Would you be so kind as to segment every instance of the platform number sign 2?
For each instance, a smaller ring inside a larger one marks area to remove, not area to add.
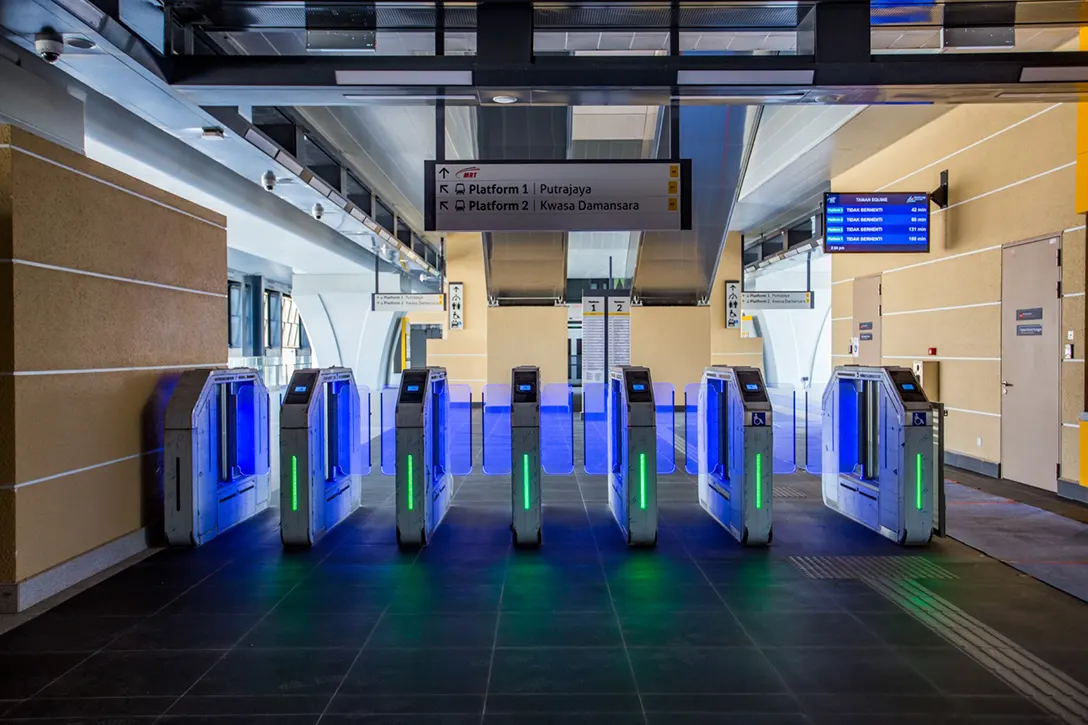
[[[725,327],[728,329],[736,329],[741,327],[741,313],[740,309],[741,297],[741,286],[739,281],[725,281],[725,300],[726,304],[725,317]]]

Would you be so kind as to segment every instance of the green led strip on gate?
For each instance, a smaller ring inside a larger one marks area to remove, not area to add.
[[[917,453],[916,456],[916,506],[918,510],[922,510],[923,504],[923,490],[922,471],[923,457],[921,453]]]
[[[526,452],[523,456],[523,508],[528,511],[530,507],[529,495],[530,497],[530,481],[529,456]]]
[[[640,508],[644,510],[646,509],[646,453],[640,453]]]
[[[755,460],[755,491],[756,509],[762,509],[762,454],[757,452]]]
[[[291,463],[291,485],[292,507],[292,511],[298,511],[298,483],[297,456],[293,455]]]
[[[410,453],[407,457],[407,509],[410,511],[414,509],[414,496],[413,473],[413,457]]]

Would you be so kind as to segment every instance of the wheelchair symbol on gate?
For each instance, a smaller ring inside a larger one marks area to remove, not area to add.
[[[923,426],[927,425],[927,414],[924,412],[914,412],[912,415],[912,426]]]
[[[766,427],[766,412],[752,412],[752,427]]]

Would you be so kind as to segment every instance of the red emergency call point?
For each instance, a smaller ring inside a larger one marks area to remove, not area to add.
[[[935,347],[929,347],[928,350],[928,355],[933,356],[937,355],[937,348]]]

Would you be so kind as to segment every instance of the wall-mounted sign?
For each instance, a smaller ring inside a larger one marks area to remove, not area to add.
[[[587,163],[571,161],[540,162],[506,161],[447,163],[425,162],[425,229],[429,231],[518,231],[535,232],[600,231],[675,231],[691,229],[690,160],[674,161],[606,161]]]
[[[745,310],[776,309],[813,309],[813,293],[809,291],[744,291],[742,295],[742,305]]]
[[[449,330],[464,330],[464,284],[459,282],[450,282],[448,286],[449,304]]]
[[[873,341],[873,334],[871,331],[866,333],[861,333],[859,337],[860,341]]]
[[[735,329],[741,327],[741,315],[740,310],[741,294],[741,286],[739,281],[726,281],[725,284],[725,325],[727,329]]]
[[[400,311],[409,312],[415,311],[420,312],[443,311],[443,295],[439,293],[424,293],[420,294],[408,293],[374,293],[372,297],[372,310],[382,312],[396,312]]]
[[[1016,332],[1017,336],[1041,336],[1043,333],[1043,324],[1019,324],[1016,328]]]
[[[1016,309],[1016,320],[1039,320],[1043,319],[1043,308],[1039,307],[1038,308]]]
[[[866,330],[873,330],[873,323],[870,321],[864,321],[859,323],[859,330],[865,331]]]

